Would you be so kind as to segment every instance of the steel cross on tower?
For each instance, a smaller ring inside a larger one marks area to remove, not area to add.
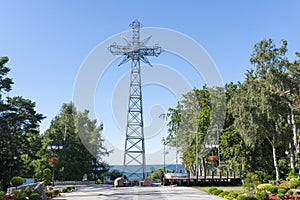
[[[147,38],[140,42],[140,29],[142,26],[138,20],[134,20],[130,25],[132,29],[132,39],[133,40],[129,41],[124,38],[122,38],[126,41],[127,45],[118,45],[114,43],[108,47],[109,51],[114,55],[125,55],[119,66],[131,60],[131,73],[130,78],[129,97],[126,132],[124,157],[123,164],[123,174],[126,172],[128,174],[128,178],[136,178],[136,177],[144,179],[146,178],[145,144],[144,139],[144,126],[143,117],[142,96],[141,83],[140,60],[147,64],[151,65],[146,56],[159,56],[163,49],[157,44],[151,47],[145,45],[150,40],[151,36]],[[134,167],[130,167],[130,165],[134,165]]]

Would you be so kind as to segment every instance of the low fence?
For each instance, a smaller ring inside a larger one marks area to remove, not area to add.
[[[73,186],[74,185],[86,185],[95,184],[95,181],[57,181],[56,180],[55,185],[69,185]]]
[[[7,193],[10,193],[10,195],[13,191],[18,190],[20,189],[25,190],[27,186],[31,187],[33,189],[40,183],[38,182],[34,183],[26,184],[16,187],[11,187],[7,189]]]

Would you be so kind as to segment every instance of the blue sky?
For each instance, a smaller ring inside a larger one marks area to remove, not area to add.
[[[0,56],[8,56],[10,60],[8,65],[11,69],[10,75],[14,80],[15,84],[9,95],[13,96],[20,95],[36,102],[38,111],[48,117],[41,124],[41,131],[47,130],[51,120],[59,111],[63,103],[72,101],[74,84],[81,65],[95,47],[111,36],[130,29],[129,25],[134,19],[138,19],[146,27],[159,27],[171,29],[187,35],[203,46],[215,63],[225,83],[231,81],[243,81],[245,71],[251,68],[249,61],[253,45],[263,39],[272,38],[277,44],[283,39],[288,40],[289,58],[294,59],[294,51],[300,51],[300,29],[299,25],[300,13],[300,1],[295,0],[287,1],[272,0],[258,1],[160,1],[156,0],[150,1],[98,1],[94,0],[82,1],[63,1],[59,0],[45,1],[32,1],[1,0],[1,8],[0,17],[1,21]],[[151,104],[162,104],[166,107],[176,105],[176,98],[171,94],[165,94],[160,86],[146,86],[144,91],[146,116]],[[193,72],[180,69],[176,65],[185,66],[184,62],[167,55],[161,55],[162,63],[175,68],[186,76],[193,79]],[[117,80],[129,70],[129,65],[115,68],[120,60],[116,60],[107,72],[107,76]],[[104,126],[108,132],[118,131],[110,116],[104,114],[96,108],[98,120],[104,122]],[[158,149],[160,137],[167,133],[163,133],[152,142]],[[203,82],[191,81],[192,87],[201,87]],[[96,99],[100,99],[96,106],[106,97],[98,92]],[[120,136],[116,145],[122,145],[124,138]],[[115,85],[106,79],[107,89]],[[160,64],[160,58],[149,59]],[[117,43],[123,43],[120,39]]]

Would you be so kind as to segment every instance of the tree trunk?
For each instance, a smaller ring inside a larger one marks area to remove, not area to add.
[[[298,167],[299,165],[300,166],[300,147],[297,134],[297,129],[294,117],[294,107],[292,103],[290,102],[288,102],[290,110],[290,123],[292,126],[293,138],[294,148],[291,149],[297,148],[296,149],[298,163]],[[300,167],[299,167],[299,172],[298,172],[300,175]],[[293,165],[294,167],[294,162]],[[293,153],[294,155],[294,152]],[[291,166],[292,168],[292,165]],[[295,170],[295,167],[294,168]]]
[[[270,145],[272,145],[272,149],[273,159],[274,165],[276,176],[276,180],[279,180],[280,176],[279,175],[279,169],[277,161],[276,150],[275,146],[272,144]]]
[[[295,159],[294,150],[294,146],[290,143],[289,142],[289,147],[290,161],[290,166],[292,170],[295,170]]]

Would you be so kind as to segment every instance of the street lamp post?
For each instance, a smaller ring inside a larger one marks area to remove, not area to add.
[[[198,181],[198,130],[197,128],[196,135],[196,184]]]
[[[164,156],[164,162],[163,160],[164,164],[164,172],[166,172],[166,168],[165,165],[166,165],[165,161],[166,153],[165,148],[166,144],[166,140],[163,136],[162,140],[164,148],[163,152]]]
[[[50,160],[52,163],[52,185],[54,188],[55,184],[54,184],[55,182],[55,163],[58,162],[58,157],[56,155],[52,155],[50,159]],[[52,145],[48,145],[47,148],[47,149],[52,150],[59,150],[63,149],[63,146],[60,144],[50,144]]]
[[[17,156],[13,156],[11,159],[11,164],[9,170],[9,182],[12,176],[12,165],[14,165],[14,163],[17,158]]]

